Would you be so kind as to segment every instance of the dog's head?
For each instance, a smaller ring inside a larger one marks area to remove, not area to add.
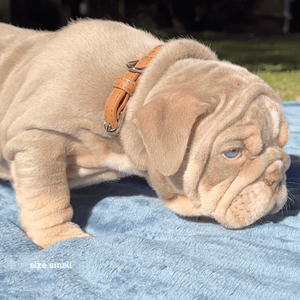
[[[164,204],[180,215],[193,216],[211,216],[227,228],[239,228],[249,225],[267,214],[279,211],[286,202],[287,195],[285,171],[289,168],[290,158],[282,149],[288,139],[287,123],[282,113],[280,102],[270,87],[260,79],[243,68],[226,62],[185,59],[175,63],[158,82],[148,95],[144,104],[133,114],[133,121],[137,127],[147,158],[147,170],[151,184],[160,197]]]

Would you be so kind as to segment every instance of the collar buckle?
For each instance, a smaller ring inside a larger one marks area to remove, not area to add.
[[[124,111],[123,110],[120,114],[118,122],[116,127],[114,128],[112,128],[111,124],[107,122],[104,122],[103,126],[107,133],[114,135],[116,135],[119,131],[121,127],[121,126],[123,123],[125,115]]]
[[[134,66],[138,63],[138,60],[134,61],[131,61],[126,64],[126,66],[128,70],[128,71],[136,73],[140,73],[141,74],[143,72],[144,68],[139,68]]]

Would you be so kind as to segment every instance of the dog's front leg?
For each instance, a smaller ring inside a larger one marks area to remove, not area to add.
[[[69,189],[67,184],[66,167],[67,138],[62,135],[58,135],[38,130],[31,130],[23,133],[8,143],[10,159],[12,160],[11,169],[16,196],[16,201],[19,207],[19,219],[28,237],[36,244],[44,248],[58,241],[74,237],[87,237],[89,235],[82,231],[78,225],[71,222],[73,214],[73,210],[70,204]]]

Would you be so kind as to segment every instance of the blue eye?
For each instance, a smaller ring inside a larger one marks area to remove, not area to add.
[[[223,157],[227,159],[233,159],[237,158],[238,154],[239,156],[240,150],[238,149],[232,149],[230,150],[229,150],[222,152]]]

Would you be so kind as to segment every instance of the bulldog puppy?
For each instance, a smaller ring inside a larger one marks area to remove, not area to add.
[[[1,141],[0,162],[0,176],[12,181],[19,210],[19,219],[27,235],[34,243],[43,248],[64,239],[90,236],[77,225],[71,222],[73,212],[70,202],[69,189],[116,179],[133,174],[145,177],[165,205],[179,215],[190,216],[210,216],[227,228],[240,228],[251,224],[267,214],[279,211],[285,204],[287,197],[285,172],[291,163],[289,157],[282,149],[288,139],[287,123],[282,113],[280,101],[274,92],[265,82],[242,67],[220,60],[209,48],[194,40],[181,39],[164,42],[148,33],[117,22],[97,20],[79,20],[56,32],[44,32],[18,28],[4,24],[0,24],[0,137]],[[117,129],[104,118],[114,115],[113,110],[105,114],[108,99],[113,90],[127,95],[117,106]],[[157,46],[161,46],[143,70],[131,62],[141,59]],[[127,69],[132,76],[139,75],[139,79],[135,81],[122,77]]]

